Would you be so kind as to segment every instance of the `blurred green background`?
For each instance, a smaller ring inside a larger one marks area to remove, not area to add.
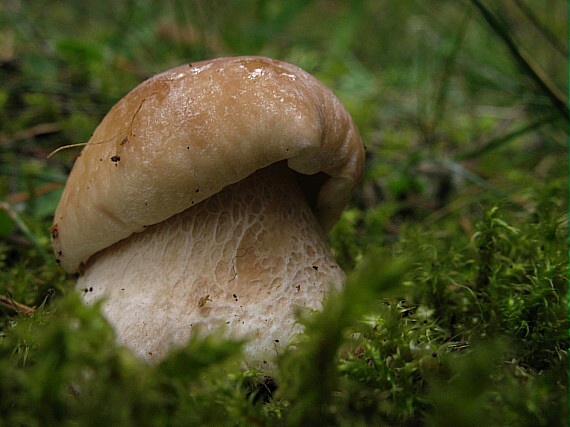
[[[567,328],[566,312],[568,172],[568,7],[566,1],[512,0],[416,0],[163,0],[1,0],[0,9],[0,334],[5,361],[0,365],[0,391],[12,395],[2,409],[15,414],[11,421],[34,426],[35,414],[24,410],[43,394],[26,393],[22,377],[37,385],[44,355],[52,351],[51,344],[39,345],[30,337],[43,334],[41,325],[52,322],[61,337],[70,331],[34,306],[47,310],[69,297],[73,281],[59,270],[50,253],[49,230],[51,219],[68,173],[81,148],[69,148],[47,158],[58,147],[86,142],[108,109],[144,78],[179,64],[229,55],[262,55],[292,62],[318,77],[338,95],[357,122],[367,147],[367,168],[353,200],[329,238],[338,261],[350,273],[369,257],[412,257],[414,267],[399,276],[404,288],[375,296],[388,302],[360,310],[375,313],[377,320],[363,336],[367,338],[333,361],[332,388],[343,395],[337,376],[350,379],[356,398],[326,398],[310,405],[301,398],[311,386],[281,377],[283,395],[260,408],[239,403],[233,387],[206,389],[202,397],[225,390],[219,414],[232,414],[238,425],[290,425],[312,419],[310,406],[331,425],[417,425],[429,421],[433,425],[481,425],[470,416],[500,404],[506,409],[492,413],[493,425],[562,425],[565,411]],[[515,355],[505,350],[502,338],[462,358],[438,362],[429,388],[424,355],[411,351],[408,332],[412,331],[437,354],[456,353],[488,338],[515,337]],[[131,410],[117,411],[100,422],[136,423],[132,409],[144,401],[158,413],[173,403],[139,397],[139,387],[156,387],[137,383],[129,394]],[[431,325],[418,331],[410,324],[390,338],[374,335],[383,322],[422,318]],[[447,381],[460,371],[493,379],[480,390],[471,390],[467,380]],[[396,368],[375,354],[399,353],[407,347],[408,361]],[[86,408],[86,403],[64,392],[53,407]],[[92,327],[97,314],[62,308],[63,317],[84,317]],[[97,394],[100,404],[112,386],[111,374]],[[204,422],[205,412],[181,406],[194,415],[197,423]],[[70,372],[80,372],[84,363],[71,357]],[[495,365],[519,369],[513,375],[493,370]],[[27,336],[17,324],[41,328]],[[168,369],[147,375],[167,381]],[[82,419],[51,414],[57,422]],[[250,384],[243,374],[231,384]],[[327,328],[315,322],[315,336]],[[34,364],[22,363],[34,354]],[[189,363],[198,373],[202,365]],[[63,373],[60,387],[69,382]],[[111,346],[112,337],[100,342]]]

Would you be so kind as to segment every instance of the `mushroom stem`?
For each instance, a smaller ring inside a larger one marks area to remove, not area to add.
[[[243,181],[229,186],[217,194],[161,223],[147,227],[144,232],[136,234],[98,253],[90,259],[77,284],[87,304],[105,296],[103,312],[115,329],[120,342],[143,358],[160,360],[174,346],[183,345],[196,330],[205,333],[224,327],[230,336],[250,338],[244,352],[248,362],[263,364],[287,344],[292,335],[301,331],[294,318],[297,308],[319,309],[328,290],[338,290],[344,280],[344,274],[333,259],[324,235],[299,186],[296,175],[282,162],[258,171]]]

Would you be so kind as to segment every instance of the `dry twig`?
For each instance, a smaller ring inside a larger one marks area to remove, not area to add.
[[[45,134],[54,133],[61,131],[63,129],[59,123],[43,123],[31,127],[11,134],[5,135],[0,135],[0,146],[9,144],[16,141],[26,139]]]
[[[8,308],[25,315],[28,315],[36,311],[36,307],[30,307],[24,304],[18,302],[9,297],[0,294],[0,305]]]

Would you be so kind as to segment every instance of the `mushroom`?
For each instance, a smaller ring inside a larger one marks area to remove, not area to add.
[[[319,310],[327,293],[342,288],[344,275],[331,254],[325,235],[337,220],[362,172],[364,146],[352,119],[332,92],[312,76],[294,65],[261,57],[232,57],[183,65],[148,79],[125,96],[106,115],[75,162],[55,214],[51,240],[58,261],[68,273],[79,273],[77,287],[87,305],[103,298],[102,311],[115,330],[118,341],[146,360],[161,360],[171,348],[184,344],[193,333],[225,328],[229,336],[249,338],[244,353],[251,364],[262,364],[282,349],[301,328],[294,319],[297,309]]]

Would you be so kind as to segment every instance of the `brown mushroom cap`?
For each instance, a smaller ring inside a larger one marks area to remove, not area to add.
[[[358,131],[349,115],[332,92],[312,76],[294,65],[261,57],[232,57],[184,65],[154,76],[138,86],[115,105],[105,117],[75,163],[55,215],[52,231],[54,249],[59,261],[67,272],[74,273],[95,253],[187,209],[265,167],[284,160],[293,171],[320,179],[307,178],[306,193],[315,193],[315,200],[309,201],[324,232],[331,228],[349,199],[356,181],[360,178],[364,159],[364,147]]]

